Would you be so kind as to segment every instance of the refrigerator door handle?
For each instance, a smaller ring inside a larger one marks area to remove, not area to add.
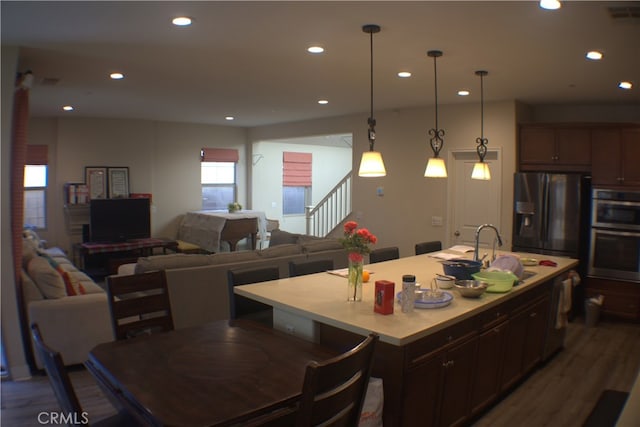
[[[540,240],[542,241],[543,245],[547,243],[548,239],[549,227],[549,192],[550,184],[549,179],[549,175],[545,174],[542,180],[542,201],[543,205],[541,211],[543,215],[542,222],[540,230]]]

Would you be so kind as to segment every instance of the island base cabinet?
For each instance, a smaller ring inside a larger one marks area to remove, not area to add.
[[[492,403],[498,398],[501,388],[502,358],[505,348],[505,342],[507,326],[507,322],[505,321],[480,334],[478,340],[477,357],[476,355],[471,398],[471,410],[472,414],[477,414]]]
[[[444,351],[438,352],[418,366],[410,370],[405,378],[405,396],[403,412],[405,417],[404,426],[454,426],[463,425],[470,414],[470,385],[475,365],[477,338],[475,337]]]

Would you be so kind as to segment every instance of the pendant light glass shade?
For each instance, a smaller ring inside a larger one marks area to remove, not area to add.
[[[435,95],[435,127],[429,130],[430,137],[430,145],[434,155],[428,161],[425,171],[424,176],[432,178],[446,178],[447,176],[446,166],[444,160],[438,155],[444,144],[444,130],[438,128],[438,107],[437,84],[437,76],[436,59],[442,55],[442,51],[433,50],[427,52],[427,55],[434,58],[434,73]]]
[[[476,150],[478,154],[479,160],[474,166],[471,178],[478,180],[490,180],[491,178],[489,166],[484,160],[487,150],[488,139],[484,137],[484,95],[483,78],[489,73],[486,71],[476,71],[475,74],[480,76],[481,84],[481,136],[475,140],[477,145]]]
[[[434,178],[447,178],[447,172],[445,163],[443,158],[438,157],[434,157],[429,159],[425,170],[424,176]]]
[[[376,121],[373,115],[373,34],[380,32],[380,26],[373,24],[362,26],[363,32],[368,33],[370,37],[370,116],[368,119],[369,130],[368,128],[369,151],[363,152],[358,173],[359,177],[377,177],[386,176],[386,171],[381,153],[374,150],[375,136],[375,129]]]
[[[489,166],[486,162],[476,162],[473,169],[472,174],[472,179],[481,180],[490,180],[491,176]]]
[[[362,177],[377,177],[386,176],[386,171],[382,157],[380,152],[374,151],[367,151],[363,152],[360,164],[358,175]]]

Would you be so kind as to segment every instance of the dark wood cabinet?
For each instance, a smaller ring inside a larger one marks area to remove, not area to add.
[[[510,318],[506,328],[506,346],[502,361],[502,371],[501,387],[503,391],[509,389],[542,360],[545,343],[546,332],[549,320],[550,296],[544,295],[516,309]]]
[[[640,320],[640,284],[636,283],[607,279],[593,278],[589,277],[586,281],[586,294],[587,298],[595,297],[599,295],[605,296],[601,310],[602,314],[614,317],[635,320]]]
[[[640,170],[638,163],[640,156],[640,127],[610,127],[593,130],[592,156],[595,160],[592,166],[592,181],[593,185],[613,187],[640,187]]]
[[[519,137],[519,155],[520,171],[565,171],[586,172],[590,170],[592,161],[591,144],[591,133],[589,128],[584,127],[549,125],[521,125]]]
[[[503,321],[480,334],[478,338],[477,350],[477,354],[475,362],[476,367],[473,378],[470,406],[473,414],[480,412],[498,398],[501,388],[502,358],[505,349],[507,322]]]
[[[402,425],[411,426],[451,426],[462,425],[467,419],[470,414],[470,385],[474,374],[477,339],[475,335],[445,349],[431,355],[420,364],[408,372],[405,389],[404,410],[406,422]]]

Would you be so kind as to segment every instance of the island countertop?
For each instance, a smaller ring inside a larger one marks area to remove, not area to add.
[[[555,267],[535,265],[524,268],[526,272],[536,273],[505,293],[484,293],[480,298],[463,298],[456,289],[446,289],[454,296],[451,304],[445,307],[433,309],[415,308],[413,312],[403,314],[396,300],[393,314],[384,315],[373,312],[375,280],[388,280],[395,283],[395,293],[401,291],[403,274],[413,274],[424,289],[428,288],[432,279],[443,272],[440,260],[426,254],[366,265],[365,269],[372,272],[370,282],[363,284],[363,300],[359,302],[347,302],[347,279],[325,272],[235,287],[234,293],[271,305],[277,311],[281,311],[297,317],[319,322],[365,336],[373,331],[379,334],[381,341],[398,346],[402,346],[429,335],[517,296],[525,291],[557,277],[578,265],[578,260],[537,254],[517,253],[523,257],[550,260],[556,263]]]

